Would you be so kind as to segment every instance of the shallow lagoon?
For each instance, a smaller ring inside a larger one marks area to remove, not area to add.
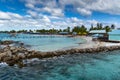
[[[85,40],[79,37],[71,37],[56,35],[40,35],[26,34],[17,34],[17,36],[15,37],[8,37],[9,35],[4,34],[4,37],[1,37],[0,35],[2,41],[3,40],[11,40],[23,42],[27,47],[29,49],[43,51],[51,51],[63,49],[67,49],[72,47],[79,46],[78,42],[79,43],[84,43],[85,41]]]
[[[110,52],[104,52],[97,54],[87,54],[89,53],[83,54],[77,54],[67,55],[61,56],[57,58],[45,59],[38,61],[34,61],[26,67],[20,69],[20,68],[4,66],[3,68],[1,65],[0,70],[0,80],[119,80],[120,78],[120,51],[114,51]]]

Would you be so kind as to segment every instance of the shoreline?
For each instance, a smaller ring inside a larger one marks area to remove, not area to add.
[[[78,37],[82,38],[86,40],[86,43],[81,44],[78,46],[73,47],[68,49],[62,50],[64,49],[60,50],[54,51],[40,52],[42,51],[29,50],[22,46],[22,47],[7,46],[0,50],[0,63],[4,63],[4,62],[8,64],[10,66],[14,66],[16,64],[21,67],[24,67],[25,65],[23,61],[27,59],[32,59],[36,58],[40,59],[47,58],[57,57],[63,55],[78,53],[91,53],[93,54],[97,52],[97,53],[102,52],[106,52],[116,50],[120,50],[120,43],[114,43],[106,42],[92,41],[92,38],[91,37],[81,36],[75,36]]]

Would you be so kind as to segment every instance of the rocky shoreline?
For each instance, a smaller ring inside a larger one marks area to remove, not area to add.
[[[51,58],[57,56],[65,55],[67,54],[82,53],[92,53],[105,52],[103,51],[108,52],[106,51],[120,50],[120,46],[102,46],[94,48],[84,48],[80,49],[76,48],[66,50],[62,50],[49,52],[44,52],[32,50],[29,50],[22,46],[20,46],[16,47],[7,45],[6,47],[0,49],[0,62],[5,62],[10,66],[14,66],[15,64],[19,66],[19,67],[23,67],[26,66],[23,61],[27,59],[40,58],[38,59],[47,58]]]
[[[18,41],[6,40],[4,41],[0,41],[0,45],[9,45],[14,43],[18,43]]]

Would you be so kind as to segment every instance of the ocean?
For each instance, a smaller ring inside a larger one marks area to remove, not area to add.
[[[26,67],[20,68],[13,66],[13,67],[2,65],[0,67],[0,80],[119,80],[120,78],[120,51],[113,51],[109,52],[104,52],[91,54],[87,53],[82,54],[78,53],[77,53],[70,55],[63,55],[63,56],[46,59],[39,60],[35,60],[27,65]]]
[[[79,46],[79,43],[82,43],[87,42],[85,40],[79,37],[71,37],[56,35],[38,35],[34,34],[36,35],[32,34],[17,34],[17,36],[15,37],[10,37],[10,34],[7,34],[3,33],[5,34],[0,34],[0,40],[10,40],[19,41],[23,43],[25,44],[23,45],[26,45],[28,49],[40,51],[53,51],[57,50],[66,49],[77,46]]]
[[[120,78],[120,50],[116,50],[116,51],[107,52],[93,53],[94,54],[88,53],[77,53],[66,55],[64,55],[57,57],[42,59],[35,59],[28,63],[26,67],[20,68],[19,68],[16,66],[8,66],[5,64],[0,64],[0,80],[119,80]],[[77,42],[78,43],[82,43],[85,41],[79,38],[70,38],[63,36],[55,36],[42,35],[38,37],[37,38],[35,34],[34,36],[20,34],[19,37],[14,38],[4,37],[4,36],[0,39],[3,40],[11,40],[20,41],[26,44],[31,46],[31,49],[46,51],[53,50],[61,49],[74,46],[78,46]],[[48,46],[49,45],[51,46]],[[59,45],[61,46],[58,46]]]

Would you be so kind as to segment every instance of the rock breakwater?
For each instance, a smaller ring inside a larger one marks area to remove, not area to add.
[[[4,41],[0,41],[0,44],[3,45],[9,45],[14,43],[16,42],[11,40],[10,42],[10,40],[6,40]]]
[[[16,64],[20,67],[26,66],[25,65],[23,62],[23,60],[37,58],[41,59],[44,58],[48,58],[58,56],[69,54],[80,53],[96,53],[105,51],[108,52],[106,51],[120,50],[120,46],[113,46],[107,47],[109,46],[105,47],[106,46],[102,47],[92,48],[76,49],[77,48],[67,50],[63,50],[48,52],[43,52],[31,50],[29,50],[24,47],[19,47],[7,46],[1,49],[0,50],[0,62],[5,62],[10,66],[12,66]]]

